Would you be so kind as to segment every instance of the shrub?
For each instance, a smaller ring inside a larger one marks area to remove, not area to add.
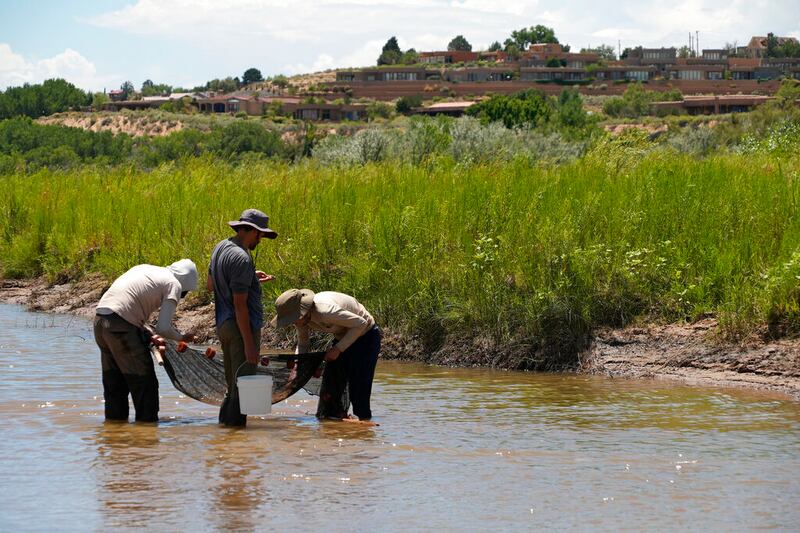
[[[388,155],[390,140],[386,132],[375,128],[368,128],[357,132],[351,137],[345,137],[338,135],[331,135],[322,140],[313,150],[313,157],[324,165],[347,166],[356,164],[361,165],[371,162],[383,161]]]
[[[218,151],[223,155],[229,157],[248,152],[254,152],[263,154],[267,156],[277,156],[283,151],[283,143],[280,137],[276,132],[268,130],[262,125],[256,122],[237,121],[223,128],[219,137]]]

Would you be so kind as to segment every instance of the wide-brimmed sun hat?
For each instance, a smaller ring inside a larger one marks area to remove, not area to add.
[[[277,232],[269,228],[269,218],[266,214],[259,210],[250,208],[243,211],[238,221],[231,221],[227,223],[234,229],[240,226],[249,226],[254,228],[263,233],[267,238],[274,239],[278,236]]]
[[[312,308],[315,293],[308,289],[290,289],[281,294],[275,301],[277,315],[270,321],[271,327],[286,327],[302,317]]]

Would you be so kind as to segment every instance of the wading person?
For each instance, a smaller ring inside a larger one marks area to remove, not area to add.
[[[216,328],[224,356],[224,364],[227,387],[226,394],[219,413],[219,422],[227,426],[246,426],[246,415],[241,414],[236,377],[255,374],[259,356],[261,330],[264,324],[262,300],[261,283],[275,278],[255,269],[250,252],[255,249],[263,237],[274,239],[278,234],[268,227],[269,217],[257,209],[248,209],[241,213],[239,220],[228,222],[236,233],[233,237],[224,240],[217,244],[212,253],[207,280],[207,288],[214,293]]]
[[[155,331],[158,335],[178,341],[193,341],[195,336],[177,331],[172,324],[177,305],[188,291],[196,290],[198,285],[198,273],[195,265],[190,259],[183,259],[165,267],[150,265],[137,265],[115,280],[99,301],[94,322],[94,335],[101,352],[102,376],[105,404],[105,418],[109,420],[127,420],[129,412],[128,394],[133,400],[136,421],[157,422],[159,409],[158,384],[149,347],[151,333],[145,328],[150,316],[155,310],[160,309]]]
[[[297,354],[307,353],[310,345],[309,330],[332,333],[337,341],[325,354],[326,365],[320,402],[337,401],[347,385],[354,415],[361,421],[369,421],[372,417],[370,402],[371,391],[377,361],[381,346],[381,333],[370,313],[354,298],[346,294],[330,291],[315,293],[307,289],[290,289],[276,299],[276,315],[271,322],[272,327],[285,327],[294,323],[297,331]],[[317,415],[347,419],[347,412],[321,414],[320,410]]]

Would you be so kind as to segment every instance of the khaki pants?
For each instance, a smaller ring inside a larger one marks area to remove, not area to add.
[[[256,365],[246,363],[244,342],[235,319],[231,319],[218,326],[217,331],[224,357],[224,365],[227,387],[226,395],[221,406],[219,416],[219,423],[229,426],[246,426],[246,415],[241,414],[238,389],[236,382],[236,377],[241,376],[252,375],[256,373]],[[256,347],[260,346],[260,329],[252,328],[252,334]]]

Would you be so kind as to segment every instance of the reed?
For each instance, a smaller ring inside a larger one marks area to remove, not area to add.
[[[517,347],[501,365],[518,368],[554,368],[570,365],[594,327],[624,325],[639,320],[671,322],[690,320],[709,313],[719,316],[725,335],[733,338],[751,334],[766,325],[776,335],[800,332],[800,226],[797,213],[800,161],[796,155],[780,159],[760,153],[713,155],[701,160],[666,150],[643,151],[600,143],[582,158],[559,166],[538,165],[525,158],[460,166],[447,153],[413,164],[391,160],[355,166],[324,166],[314,159],[295,164],[267,161],[228,163],[213,157],[192,158],[146,171],[127,166],[0,175],[0,266],[4,277],[48,276],[53,279],[74,279],[95,271],[112,278],[137,263],[167,264],[181,257],[191,257],[204,272],[214,243],[232,233],[225,223],[249,206],[267,211],[280,238],[262,242],[255,257],[257,267],[278,277],[264,289],[267,312],[282,290],[299,286],[352,293],[375,313],[380,323],[419,339],[427,351],[434,351],[453,336]]]

